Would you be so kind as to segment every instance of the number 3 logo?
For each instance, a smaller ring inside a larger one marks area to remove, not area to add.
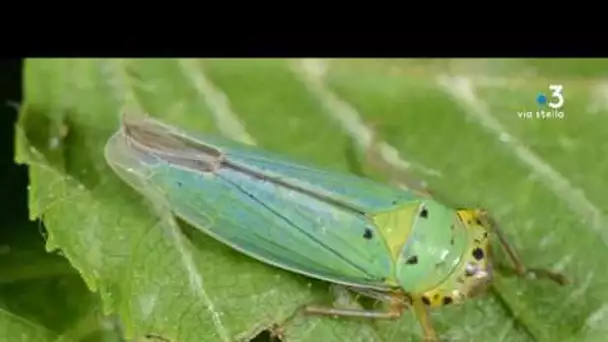
[[[551,95],[551,97],[556,99],[558,101],[556,102],[549,102],[547,105],[553,109],[558,109],[562,107],[564,103],[564,98],[562,93],[563,87],[562,85],[549,85],[549,89],[553,91]]]

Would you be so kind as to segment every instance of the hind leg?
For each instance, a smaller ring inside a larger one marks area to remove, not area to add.
[[[569,281],[566,276],[560,273],[541,268],[528,268],[523,262],[514,246],[509,242],[505,233],[499,226],[496,220],[494,220],[487,212],[482,211],[481,215],[487,220],[492,230],[498,238],[500,244],[507,255],[512,265],[511,270],[520,277],[525,277],[531,274],[539,278],[549,279],[561,285],[565,285],[569,283]]]

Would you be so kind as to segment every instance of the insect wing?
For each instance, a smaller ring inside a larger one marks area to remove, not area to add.
[[[368,213],[385,212],[419,199],[412,192],[382,184],[371,180],[346,173],[338,173],[307,165],[290,157],[276,154],[220,137],[184,131],[147,117],[138,121],[147,123],[156,130],[164,130],[168,134],[174,137],[180,137],[192,144],[207,150],[211,149],[224,155],[225,159],[246,169],[268,178],[281,181],[291,186],[320,196],[361,212]]]
[[[330,193],[331,188],[318,196],[315,188],[299,191],[285,181],[297,176],[296,170],[305,169],[308,182],[318,179],[320,184],[332,184],[333,180],[340,180],[338,176],[327,172],[315,173],[315,169],[298,166],[261,152],[250,159],[261,164],[246,164],[249,149],[237,150],[237,145],[229,142],[219,147],[220,139],[214,139],[210,145],[199,136],[195,138],[155,121],[147,122],[116,133],[108,142],[106,154],[109,163],[124,180],[140,191],[147,186],[154,186],[162,190],[175,213],[196,227],[238,250],[272,265],[325,280],[352,285],[379,287],[392,270],[390,256],[380,238],[373,238],[374,229],[366,215],[346,208],[359,206],[365,202],[347,203],[346,207],[333,205],[324,200],[325,193]],[[346,201],[345,191],[331,196]],[[193,147],[180,156],[180,150],[183,146]],[[293,166],[283,171],[283,165]],[[132,129],[145,131],[133,133]],[[283,183],[276,183],[278,176]],[[275,166],[272,161],[280,161]],[[322,176],[334,176],[329,179]],[[354,177],[349,181],[359,180]]]

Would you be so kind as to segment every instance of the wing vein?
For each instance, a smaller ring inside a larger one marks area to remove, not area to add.
[[[252,194],[247,191],[239,185],[231,180],[218,174],[218,177],[222,178],[226,182],[234,187],[239,191],[243,193],[254,201],[262,206],[275,215],[280,218],[289,225],[293,227],[298,231],[306,236],[321,246],[325,249],[333,254],[343,261],[347,263],[367,276],[372,277],[366,270],[362,268],[358,265],[352,262],[336,251],[328,246],[305,230],[302,229],[291,221],[291,220],[283,215],[273,208],[267,205],[262,201]]]

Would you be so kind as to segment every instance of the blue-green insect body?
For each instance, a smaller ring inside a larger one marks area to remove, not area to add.
[[[127,116],[120,130],[109,139],[105,152],[108,162],[121,178],[142,193],[150,186],[160,189],[176,215],[218,240],[260,261],[298,273],[362,290],[383,293],[392,298],[420,299],[427,306],[433,307],[461,301],[487,285],[491,278],[491,264],[489,260],[488,227],[479,210],[471,209],[454,210],[428,197],[352,175],[317,169],[292,160],[224,139],[183,131],[152,119]]]
[[[206,137],[205,142],[222,151],[223,158],[241,170],[224,167],[202,171],[193,165],[177,167],[144,153],[134,153],[136,148],[125,154],[125,135],[117,134],[110,141],[107,152],[120,174],[124,174],[126,169],[132,169],[124,178],[144,179],[162,190],[178,216],[230,246],[269,263],[304,273],[339,283],[381,285],[386,276],[390,272],[391,262],[382,245],[381,239],[364,239],[364,233],[375,230],[362,214],[350,212],[339,207],[328,205],[321,196],[331,196],[338,201],[342,198],[353,196],[353,187],[359,179],[335,179],[332,184],[341,190],[333,192],[323,185],[333,181],[310,173],[310,169],[291,164],[279,165],[266,161],[264,153],[252,151],[246,153],[229,148],[230,143],[214,141]],[[261,175],[268,177],[282,177],[283,182],[292,184],[296,187],[312,189],[310,194],[322,194],[313,196],[263,179]],[[398,201],[411,200],[398,190],[387,203],[393,207]],[[352,203],[362,207],[372,205],[368,197],[359,197],[359,203]],[[381,202],[375,205],[380,207],[386,203]],[[277,170],[286,170],[279,175]]]

